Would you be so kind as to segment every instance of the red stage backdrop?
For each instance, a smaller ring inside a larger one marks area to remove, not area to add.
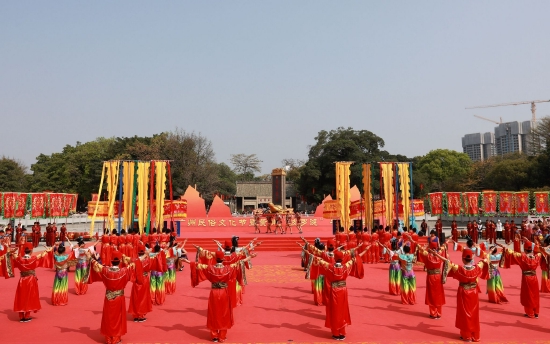
[[[528,191],[525,191],[521,192],[516,192],[515,195],[515,211],[516,215],[524,216],[529,215],[529,204],[530,206],[529,197],[529,193]]]
[[[446,193],[447,199],[447,204],[448,214],[453,216],[457,216],[461,214],[461,193],[459,192],[448,192]]]
[[[509,216],[513,215],[513,204],[514,200],[512,192],[506,192],[503,191],[499,192],[499,208],[500,214]]]
[[[482,196],[483,212],[485,216],[492,216],[496,215],[497,211],[497,193],[494,191],[484,191]]]
[[[73,195],[68,194],[64,194],[62,199],[63,201],[63,205],[62,216],[67,217],[68,217],[71,207],[71,203],[73,196]]]
[[[443,212],[443,206],[442,208],[443,202],[443,194],[442,192],[439,192],[435,193],[431,193],[428,195],[429,197],[430,206],[431,210],[431,215],[441,215]]]
[[[466,192],[463,197],[465,214],[471,216],[477,216],[479,213],[479,201],[480,193],[478,192]]]
[[[549,193],[547,192],[534,192],[536,213],[538,215],[548,215],[549,213]]]

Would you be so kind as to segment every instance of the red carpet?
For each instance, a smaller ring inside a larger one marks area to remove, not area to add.
[[[324,328],[324,307],[313,306],[310,285],[299,266],[299,252],[260,252],[249,272],[244,305],[237,308],[234,313],[236,325],[228,332],[228,343],[334,343],[328,329]],[[439,320],[428,319],[428,307],[424,305],[425,273],[417,270],[417,304],[413,306],[401,305],[399,297],[388,295],[388,264],[366,265],[365,280],[348,279],[349,299],[353,325],[349,326],[346,343],[459,343],[458,330],[454,327],[457,281],[449,280],[446,285],[447,304],[443,309],[443,318]],[[64,307],[53,307],[50,302],[54,271],[39,268],[37,272],[43,310],[33,315],[34,321],[25,324],[19,323],[17,315],[12,311],[14,292],[18,278],[0,281],[0,323],[2,343],[93,343],[104,342],[99,330],[105,289],[102,284],[92,284],[87,295],[77,296],[70,286],[69,305]],[[194,289],[190,287],[188,269],[177,274],[177,295],[168,295],[165,306],[155,307],[145,323],[128,322],[128,334],[123,337],[123,343],[209,343],[209,333],[206,328],[206,309],[210,285],[205,283]],[[488,304],[486,295],[480,295],[481,338],[484,343],[550,343],[550,294],[541,294],[541,313],[539,319],[525,319],[519,300],[519,292],[521,273],[517,267],[501,271],[506,294],[511,302],[506,305]],[[72,272],[68,280],[72,287],[74,281]],[[485,281],[481,281],[481,289],[485,291]],[[129,285],[125,295],[131,294]]]

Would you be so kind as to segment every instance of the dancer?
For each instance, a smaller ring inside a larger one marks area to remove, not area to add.
[[[101,238],[101,246],[100,259],[102,264],[106,266],[109,266],[111,259],[111,253],[110,238],[109,231],[107,228]]]
[[[41,228],[39,222],[35,222],[33,226],[32,227],[32,238],[33,246],[35,249],[39,245],[41,237]]]
[[[297,212],[295,213],[296,225],[299,234],[302,234],[302,225],[301,212]]]
[[[451,230],[452,240],[456,242],[458,241],[458,227],[457,222],[453,219],[452,223],[451,224]]]
[[[416,302],[416,280],[415,275],[413,269],[413,261],[415,260],[415,256],[410,253],[410,246],[404,246],[401,253],[400,251],[393,252],[386,247],[386,248],[392,255],[392,260],[398,261],[400,265],[401,276],[400,283],[400,290],[401,300],[402,304],[410,305],[414,305]]]
[[[142,322],[146,321],[145,316],[153,310],[152,303],[149,272],[151,271],[152,263],[144,244],[140,242],[137,247],[138,251],[138,258],[132,260],[136,268],[136,273],[132,279],[133,284],[129,304],[128,313],[132,314],[135,322]],[[139,284],[139,275],[142,275],[143,280]]]
[[[164,275],[165,287],[165,291],[167,295],[171,295],[175,293],[176,289],[176,261],[181,254],[182,251],[179,246],[175,240],[170,241],[166,250],[166,263],[167,269]],[[185,254],[186,252],[184,249],[183,251]]]
[[[488,298],[489,302],[499,304],[504,304],[509,302],[504,294],[504,289],[499,269],[499,265],[504,263],[503,256],[504,258],[503,252],[498,252],[498,246],[502,246],[497,244],[497,246],[491,246],[489,249],[489,253],[484,252],[482,257],[489,261],[490,261],[488,274],[487,289]]]
[[[255,212],[254,215],[254,221],[255,233],[260,233],[260,216],[259,214]]]
[[[538,281],[536,273],[536,269],[539,264],[543,254],[548,255],[543,249],[540,253],[534,253],[535,245],[530,241],[524,238],[524,252],[522,253],[512,251],[508,249],[505,250],[505,267],[508,268],[512,265],[517,265],[522,269],[521,295],[520,299],[525,311],[524,316],[530,318],[538,318],[540,308],[539,303],[539,292]]]
[[[472,250],[465,248],[462,252],[462,259],[463,265],[461,266],[454,264],[449,260],[434,251],[432,252],[442,260],[447,262],[449,267],[443,274],[448,273],[448,276],[458,280],[459,284],[457,292],[457,305],[455,325],[460,331],[460,339],[466,341],[471,341],[478,342],[480,338],[479,305],[479,293],[478,278],[487,278],[487,261],[479,261],[478,264],[474,264],[474,254]]]
[[[78,295],[83,295],[87,293],[88,287],[88,281],[90,273],[90,265],[89,252],[91,256],[91,251],[89,248],[85,248],[85,243],[83,238],[79,237],[77,240],[77,244],[78,248],[74,250],[77,261],[74,278],[75,284],[75,293]]]
[[[271,225],[272,225],[272,221],[273,217],[270,215],[266,215],[266,234],[272,232]],[[276,235],[276,232],[275,233]]]
[[[285,217],[285,233],[288,229],[290,232],[291,235],[292,233],[292,225],[291,227],[292,216],[290,212],[291,211],[287,211]]]
[[[28,322],[32,320],[30,316],[31,311],[35,313],[41,309],[38,286],[38,280],[35,273],[35,269],[39,267],[52,268],[52,248],[48,248],[43,252],[36,256],[32,256],[32,251],[33,247],[32,243],[26,243],[24,250],[24,255],[20,256],[16,254],[13,255],[13,263],[14,267],[20,270],[20,279],[16,291],[13,311],[19,313],[20,322]]]
[[[439,319],[442,315],[442,306],[445,305],[445,297],[443,285],[444,281],[442,278],[442,266],[444,261],[439,258],[435,253],[445,256],[442,252],[446,249],[446,245],[442,245],[439,249],[436,242],[431,242],[428,247],[428,249],[424,249],[422,246],[418,246],[421,252],[418,256],[420,262],[424,263],[427,271],[426,280],[426,285],[425,304],[429,306],[429,317],[433,319]]]
[[[338,250],[334,252],[335,263],[329,263],[318,257],[309,257],[315,261],[305,278],[316,279],[319,274],[323,274],[326,281],[327,291],[325,327],[331,328],[332,338],[336,340],[344,340],[346,335],[346,326],[351,325],[351,320],[348,301],[348,294],[346,284],[346,280],[349,275],[360,279],[364,277],[363,265],[354,257],[346,263],[343,263],[344,253]],[[360,255],[366,254],[363,251]]]
[[[68,304],[68,272],[69,262],[75,258],[73,249],[72,244],[68,251],[70,252],[66,252],[65,244],[62,241],[57,248],[57,252],[53,253],[54,265],[56,272],[54,279],[54,284],[53,284],[51,300],[54,306],[63,306]]]
[[[400,295],[401,293],[402,272],[401,270],[400,261],[397,259],[391,259],[389,266],[389,295]],[[386,254],[386,250],[391,257],[397,256],[403,253],[402,249],[396,250],[392,250],[387,246],[380,243],[379,244],[384,246],[384,250],[383,254]]]
[[[92,260],[92,265],[94,270],[101,275],[101,279],[106,289],[106,292],[103,305],[103,310],[101,324],[101,333],[106,339],[106,344],[113,344],[120,343],[123,335],[127,333],[126,314],[126,310],[124,292],[126,285],[135,277],[135,283],[141,284],[143,280],[142,276],[135,274],[135,264],[126,259],[127,266],[123,267],[119,267],[123,260],[122,254],[116,250],[112,254],[111,267],[104,266],[95,260]],[[91,259],[91,253],[88,251],[88,258]]]
[[[162,250],[158,242],[157,242],[153,249],[153,253],[150,253],[150,258],[154,260],[155,262],[151,267],[150,283],[151,295],[153,305],[163,305],[165,301],[166,296],[164,280],[164,274],[167,270],[166,254],[164,250]]]
[[[65,223],[63,223],[60,229],[60,236],[59,241],[63,242],[67,240],[67,229],[65,225]]]
[[[215,265],[208,265],[196,263],[191,263],[187,260],[184,261],[191,264],[190,268],[191,272],[191,281],[192,287],[196,287],[200,282],[207,280],[213,284],[210,293],[208,302],[207,327],[210,331],[212,341],[222,343],[226,341],[227,332],[234,324],[233,313],[231,303],[231,291],[227,290],[234,280],[239,280],[242,284],[242,274],[244,262],[250,260],[250,257],[245,257],[244,259],[232,264],[224,264],[225,254],[223,251],[215,251]]]
[[[282,225],[282,218],[280,214],[278,212],[275,217],[275,221],[276,225],[275,233],[276,235],[278,229],[280,232],[280,234],[285,234],[285,232]]]

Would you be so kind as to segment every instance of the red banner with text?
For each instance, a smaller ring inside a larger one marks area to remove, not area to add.
[[[456,216],[460,215],[462,211],[461,206],[461,193],[459,192],[448,192],[446,193],[447,197],[447,203],[448,215]]]
[[[536,214],[539,215],[548,215],[549,213],[549,193],[547,192],[534,192]]]
[[[477,216],[479,213],[479,203],[480,193],[478,192],[465,192],[464,195],[463,199],[464,203],[464,211],[466,215],[471,216]]]
[[[443,212],[443,194],[442,192],[438,192],[436,193],[431,193],[428,195],[429,197],[430,206],[431,210],[431,215],[441,215]]]
[[[482,203],[483,207],[482,210],[484,215],[487,216],[492,216],[496,215],[497,211],[497,193],[494,191],[484,191],[482,197]]]
[[[529,214],[529,208],[530,202],[529,197],[529,193],[528,191],[524,191],[522,192],[516,192],[515,195],[515,203],[514,201],[515,209],[515,213],[516,215],[525,216]]]
[[[20,193],[16,195],[16,207],[14,215],[15,218],[24,218],[26,214],[27,208],[27,200],[28,194],[26,193]]]

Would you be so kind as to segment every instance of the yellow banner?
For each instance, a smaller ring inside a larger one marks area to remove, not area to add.
[[[394,182],[393,163],[380,163],[381,175],[382,175],[383,183],[384,199],[385,209],[386,225],[391,226],[393,222],[394,216],[394,210],[395,206],[394,197]]]
[[[119,175],[119,161],[108,161],[107,164],[107,188],[109,207],[108,214],[108,218],[109,228],[111,231],[115,230],[114,211],[114,206],[117,192]]]
[[[351,202],[350,197],[350,166],[353,162],[336,162],[336,199],[339,205],[341,226],[345,228],[346,232],[348,231],[351,223],[349,215],[349,211]]]
[[[410,196],[410,186],[409,163],[405,162],[405,163],[397,163],[399,178],[399,184],[401,192],[401,202],[403,206],[403,217],[404,225],[407,229],[409,226],[409,219],[411,211]]]
[[[94,212],[91,219],[90,232],[89,231],[90,236],[93,236],[94,232],[94,225],[98,207],[99,203],[104,180],[106,167],[106,163],[104,162],[102,169],[102,173],[100,183],[97,200],[96,201],[95,205]]]
[[[363,184],[363,194],[364,210],[365,226],[372,230],[373,220],[373,206],[372,201],[371,182],[371,164],[362,164]]]
[[[164,222],[164,203],[165,199],[166,179],[166,162],[155,162],[156,191],[156,214],[155,218],[157,231],[162,230]]]
[[[123,219],[123,228],[127,229],[132,226],[133,215],[132,210],[132,202],[134,186],[135,166],[135,162],[123,162],[123,198],[124,202]]]
[[[148,194],[150,162],[138,162],[138,193],[137,197],[138,223],[140,233],[143,233],[146,223],[149,209]]]

